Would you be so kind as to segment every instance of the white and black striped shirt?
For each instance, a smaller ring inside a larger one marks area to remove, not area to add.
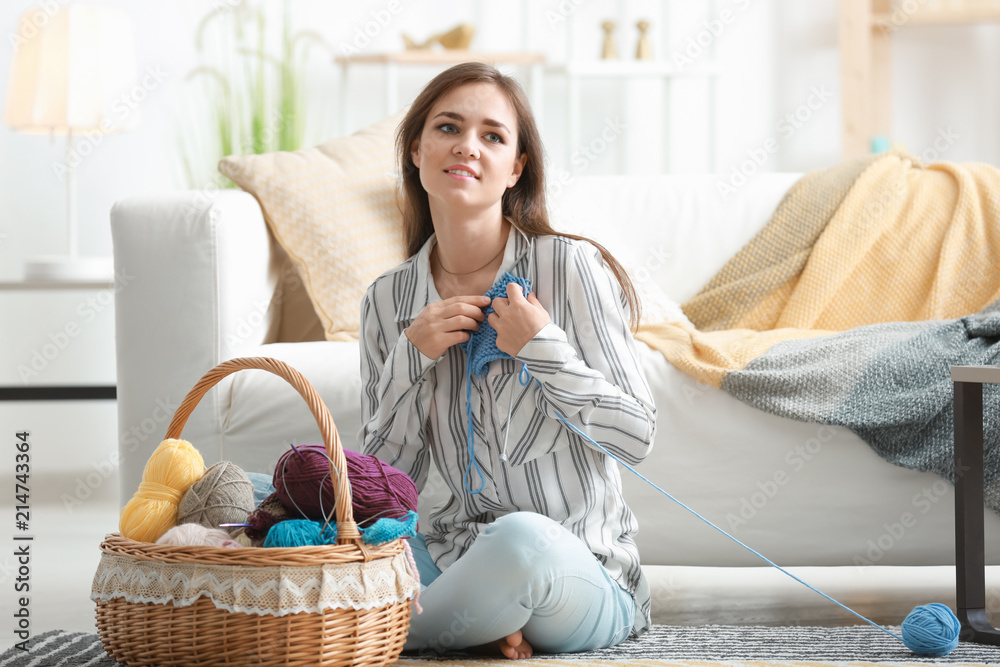
[[[554,410],[620,459],[634,465],[646,457],[652,448],[656,412],[629,327],[623,293],[593,244],[556,236],[528,237],[512,226],[498,278],[504,271],[530,279],[534,292],[552,320],[521,351],[517,358],[492,361],[485,377],[473,375],[471,399],[475,438],[475,456],[485,482],[481,494],[469,494],[464,483],[467,464],[466,355],[456,344],[435,360],[422,355],[402,333],[428,304],[440,300],[430,272],[429,256],[436,239],[432,236],[416,255],[376,279],[362,300],[361,325],[362,426],[358,448],[409,474],[421,490],[425,484],[431,456],[450,489],[451,499],[434,509],[423,527],[430,554],[442,571],[457,560],[485,527],[499,517],[515,511],[532,511],[552,518],[583,540],[614,579],[633,595],[638,608],[632,632],[639,635],[649,627],[650,594],[633,537],[639,526],[623,496],[618,464],[559,422]],[[517,380],[522,361],[536,381],[523,386]],[[474,490],[480,481],[473,469],[469,483]]]

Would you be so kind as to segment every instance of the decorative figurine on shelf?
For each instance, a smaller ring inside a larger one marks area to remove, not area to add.
[[[616,25],[615,21],[607,20],[600,24],[605,33],[603,43],[601,59],[610,60],[618,59],[618,52],[616,43],[613,34]]]
[[[639,31],[639,35],[636,52],[636,59],[641,60],[653,60],[652,45],[648,34],[648,30],[650,26],[650,22],[644,19],[637,22],[637,27]]]
[[[433,35],[422,43],[417,43],[404,32],[401,36],[407,50],[426,49],[430,49],[434,43],[440,43],[445,49],[456,50],[467,50],[475,33],[475,26],[468,24],[459,24],[454,28],[446,32]]]

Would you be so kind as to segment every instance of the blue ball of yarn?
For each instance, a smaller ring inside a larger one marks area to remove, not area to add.
[[[946,655],[958,646],[961,624],[949,607],[939,603],[930,603],[914,608],[904,620],[901,627],[904,644],[917,655],[939,657]]]
[[[336,524],[330,524],[323,530],[323,524],[315,521],[300,519],[280,521],[270,528],[264,543],[264,547],[295,547],[334,544],[336,540]]]

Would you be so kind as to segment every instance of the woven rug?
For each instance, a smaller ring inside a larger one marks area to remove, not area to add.
[[[617,647],[584,653],[561,655],[540,655],[518,664],[524,667],[531,665],[585,667],[589,665],[638,664],[650,667],[680,665],[685,667],[738,666],[746,665],[816,667],[878,664],[886,667],[935,664],[1000,665],[1000,648],[964,642],[948,656],[941,658],[920,658],[909,652],[902,643],[868,625],[842,627],[678,626],[656,626],[641,638],[628,641]],[[12,648],[0,655],[0,667],[114,667],[119,664],[107,657],[95,633],[50,631],[31,638],[27,652]],[[401,666],[424,667],[509,665],[510,661],[455,654],[435,659],[405,655],[396,663]]]

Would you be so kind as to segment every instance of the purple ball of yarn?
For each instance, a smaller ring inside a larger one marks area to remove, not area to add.
[[[363,525],[368,521],[383,517],[404,518],[410,510],[416,511],[418,494],[415,484],[408,475],[370,455],[362,454],[345,449],[344,453],[347,463],[347,472],[352,492],[352,506],[355,522]],[[273,481],[276,495],[291,514],[298,515],[297,507],[309,519],[322,522],[335,506],[334,482],[324,444],[310,444],[291,448],[280,457],[275,468]]]

